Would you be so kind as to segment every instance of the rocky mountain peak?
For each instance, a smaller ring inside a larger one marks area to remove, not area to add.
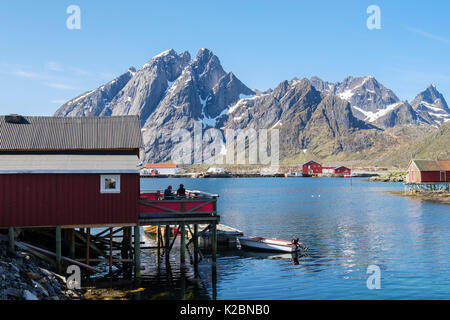
[[[438,90],[435,85],[430,85],[423,91],[417,95],[411,104],[415,111],[430,123],[438,126],[445,122],[450,121],[450,110],[446,101],[444,97]]]

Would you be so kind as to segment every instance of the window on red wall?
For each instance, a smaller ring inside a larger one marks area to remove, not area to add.
[[[104,194],[111,193],[120,193],[120,175],[101,175],[100,178],[100,193]]]

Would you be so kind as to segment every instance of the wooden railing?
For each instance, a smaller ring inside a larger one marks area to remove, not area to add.
[[[145,190],[141,192],[139,202],[139,210],[141,219],[154,216],[176,215],[183,216],[217,216],[217,201],[218,195],[194,190],[186,190],[186,197],[181,198],[173,194],[174,199],[164,199],[164,193],[159,190]]]

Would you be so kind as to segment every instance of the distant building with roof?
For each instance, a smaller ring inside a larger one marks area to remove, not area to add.
[[[177,164],[169,163],[147,163],[145,166],[146,173],[151,174],[153,173],[151,172],[155,172],[155,174],[168,175],[173,175],[178,174],[179,170]]]
[[[450,183],[450,160],[412,160],[409,165],[406,180],[407,183],[417,184],[432,183]]]

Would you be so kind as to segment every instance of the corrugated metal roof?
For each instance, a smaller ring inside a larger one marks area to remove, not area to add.
[[[139,119],[138,116],[89,117],[34,117],[24,116],[22,123],[11,123],[6,121],[4,116],[0,116],[0,150],[93,150],[116,149],[134,149],[143,147],[143,143]]]
[[[450,171],[450,160],[438,160],[437,162],[442,171]]]
[[[433,160],[412,160],[420,171],[450,171],[450,160],[437,160],[439,161]]]

